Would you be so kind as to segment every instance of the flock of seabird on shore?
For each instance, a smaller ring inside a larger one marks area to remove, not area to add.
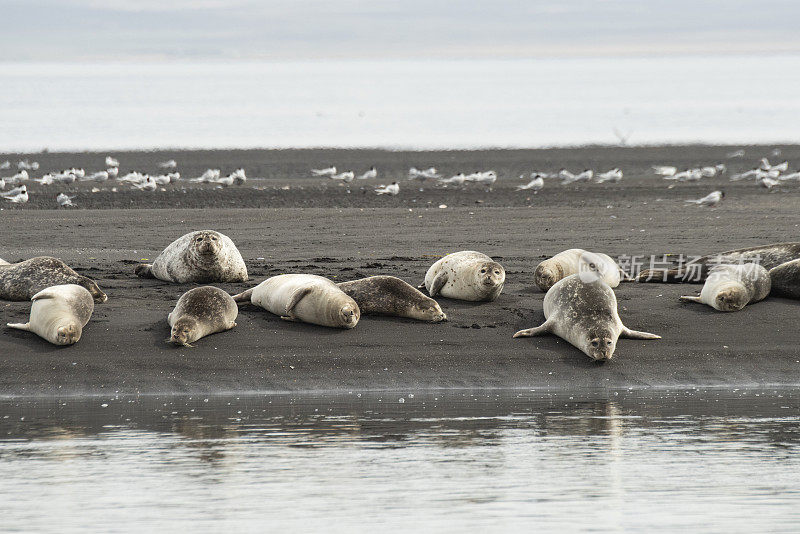
[[[0,178],[0,198],[11,203],[27,203],[30,197],[26,182],[32,182],[42,186],[67,185],[76,182],[109,182],[145,192],[164,190],[164,186],[176,182],[211,184],[219,188],[245,184],[247,180],[245,170],[240,168],[225,176],[219,169],[208,169],[198,177],[186,179],[177,171],[178,163],[172,159],[157,164],[164,173],[152,175],[134,170],[120,176],[120,160],[108,155],[105,159],[105,170],[88,173],[82,168],[70,168],[57,172],[50,172],[36,178],[31,175],[41,167],[38,162],[27,159],[17,162],[17,174]],[[623,170],[616,167],[602,172],[586,169],[576,173],[564,168],[554,172],[534,171],[518,177],[524,182],[515,186],[515,191],[528,191],[536,194],[548,184],[557,180],[561,186],[592,182],[600,184],[622,182]],[[407,176],[408,182],[416,182],[421,186],[431,182],[436,189],[465,189],[471,185],[481,186],[490,193],[499,176],[495,170],[462,172],[446,177],[434,167],[422,169],[410,167]],[[793,181],[800,182],[800,170],[789,172],[788,160],[775,165],[763,156],[754,168],[730,175],[732,182],[751,180],[757,185],[768,190]],[[654,165],[651,172],[670,182],[669,189],[682,182],[698,182],[704,179],[722,176],[728,172],[728,166],[724,162],[680,170],[674,165]],[[311,177],[327,178],[346,187],[349,194],[351,182],[374,180],[380,176],[375,166],[359,174],[351,170],[339,172],[334,164],[324,168],[311,170]],[[716,190],[702,198],[686,200],[687,203],[710,207],[717,207],[726,195],[722,190]],[[394,181],[373,187],[374,194],[394,196],[400,194],[400,182]],[[74,198],[61,191],[55,198],[60,207],[74,207]],[[728,158],[744,158],[744,149],[726,154]],[[11,161],[0,162],[0,170],[11,169]],[[770,156],[780,155],[780,151],[775,149]],[[98,187],[92,187],[92,193],[101,191]],[[117,186],[111,188],[112,193],[118,191]]]

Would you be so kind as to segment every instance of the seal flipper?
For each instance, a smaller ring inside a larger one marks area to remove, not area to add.
[[[306,287],[297,290],[291,297],[289,301],[286,306],[286,316],[282,316],[283,319],[287,317],[291,320],[295,320],[295,316],[293,311],[297,304],[307,295],[312,291],[312,287]]]
[[[34,301],[42,299],[54,298],[59,297],[58,293],[52,290],[51,286],[40,291],[31,297],[31,301]]]
[[[441,290],[448,281],[448,276],[446,272],[438,274],[433,280],[429,292],[430,297],[435,297]]]
[[[7,323],[7,327],[26,331],[30,331],[30,323]]]
[[[696,302],[700,303],[702,302],[700,297],[696,296],[681,296],[679,297],[681,301]]]
[[[631,330],[623,325],[620,333],[620,337],[632,339],[641,339],[646,340],[661,339],[661,336],[655,334],[639,331]]]
[[[152,264],[141,263],[136,266],[134,270],[134,274],[139,277],[144,278],[155,278],[152,272]]]
[[[547,321],[538,327],[517,331],[513,336],[514,338],[523,337],[529,337],[551,333],[552,333],[551,328],[553,323],[549,319]]]
[[[233,299],[238,305],[250,303],[253,291],[253,288],[252,288],[240,293],[232,296]]]

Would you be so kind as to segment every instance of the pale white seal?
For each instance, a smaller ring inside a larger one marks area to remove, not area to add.
[[[171,328],[171,336],[168,341],[179,345],[191,347],[192,343],[205,336],[231,329],[236,326],[236,319],[238,315],[238,306],[231,296],[221,289],[210,286],[203,286],[191,290],[183,294],[178,301],[174,309],[168,316],[168,322]]]
[[[83,287],[75,284],[66,284],[48,287],[33,296],[29,322],[25,323],[8,323],[9,327],[32,332],[56,345],[70,345],[76,343],[81,337],[83,328],[88,322],[93,312],[94,306],[94,300],[90,292]]]
[[[269,278],[257,286],[233,297],[237,303],[251,302],[286,320],[303,322],[337,328],[354,328],[360,319],[360,310],[356,302],[344,292],[332,281],[321,276],[305,274],[284,274]]]
[[[606,283],[613,288],[619,285],[621,277],[621,269],[611,257],[605,254],[591,252],[581,249],[568,249],[540,263],[534,271],[534,281],[538,287],[544,291],[549,290],[556,282],[570,275],[593,271],[598,272]]]
[[[424,284],[418,287],[425,287],[432,298],[441,295],[448,298],[470,301],[493,301],[501,294],[505,279],[505,269],[490,257],[482,253],[473,251],[462,251],[449,254],[435,262],[428,270],[425,277]]]
[[[573,274],[559,281],[548,290],[543,303],[545,322],[539,327],[518,331],[513,337],[526,337],[549,333],[555,334],[581,350],[593,360],[604,361],[612,358],[619,337],[638,339],[660,339],[659,335],[631,330],[624,326],[618,315],[616,297],[612,288],[600,278]]]
[[[156,259],[152,264],[138,264],[135,269],[135,274],[144,278],[156,278],[164,281],[179,283],[242,282],[248,279],[247,269],[240,253],[230,238],[216,231],[204,230],[189,233],[172,242]]]
[[[717,310],[726,312],[739,311],[748,304],[762,300],[769,295],[771,288],[771,281],[770,274],[763,266],[753,263],[733,265],[717,265],[711,269],[699,296],[680,296],[681,300],[702,303],[710,306]]]

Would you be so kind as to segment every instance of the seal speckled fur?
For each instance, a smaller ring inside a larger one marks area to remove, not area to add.
[[[77,273],[63,262],[55,258],[46,256],[33,258],[14,264],[3,262],[0,266],[0,299],[16,301],[27,301],[45,288],[57,285],[74,284],[81,286],[87,289],[95,300],[99,302],[105,302],[107,297],[94,281]]]
[[[681,296],[681,300],[706,304],[720,311],[731,312],[740,310],[748,304],[762,300],[770,294],[771,280],[769,272],[762,266],[751,263],[739,265],[717,265],[711,269],[699,296]]]
[[[337,284],[339,288],[356,301],[362,314],[366,315],[373,314],[403,317],[432,322],[446,321],[446,315],[435,300],[426,296],[417,289],[400,279],[392,276],[379,275]]]
[[[505,270],[499,263],[483,253],[472,251],[463,251],[449,254],[440,259],[429,268],[425,277],[424,284],[419,287],[425,287],[432,298],[440,295],[449,298],[470,301],[493,301],[501,294],[505,279]]]
[[[134,273],[143,278],[156,278],[168,282],[183,283],[242,282],[248,279],[247,269],[240,253],[230,238],[218,232],[210,230],[203,230],[189,233],[172,242],[156,259],[152,264],[138,264]]]
[[[658,335],[631,330],[624,326],[618,315],[616,297],[612,288],[598,276],[590,277],[578,273],[562,279],[550,288],[545,296],[543,305],[546,321],[539,327],[518,331],[513,337],[526,337],[549,333],[555,334],[578,348],[594,360],[601,361],[610,360],[613,356],[618,338],[623,337],[638,339],[660,339]]]
[[[235,321],[238,315],[238,306],[232,297],[224,291],[218,288],[210,286],[203,286],[191,290],[183,294],[178,301],[174,309],[168,316],[168,322],[171,328],[171,337],[168,341],[179,345],[188,346],[199,339],[208,335],[232,329],[236,325]]]

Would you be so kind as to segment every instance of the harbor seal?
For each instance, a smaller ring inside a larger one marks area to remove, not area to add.
[[[681,300],[706,304],[717,310],[725,312],[739,311],[748,304],[762,300],[769,295],[771,287],[771,281],[769,273],[764,267],[753,263],[738,265],[717,265],[711,269],[699,296],[680,296]]]
[[[427,271],[424,282],[419,288],[426,288],[431,298],[440,295],[450,298],[469,301],[493,301],[499,296],[503,289],[505,278],[505,270],[499,263],[494,261],[488,256],[479,252],[471,251],[463,251],[449,254],[435,262]]]
[[[231,329],[236,326],[236,319],[238,315],[238,306],[232,297],[224,291],[218,288],[210,286],[204,286],[192,289],[181,296],[174,309],[168,316],[168,322],[171,328],[171,337],[167,341],[178,345],[190,347],[192,343],[205,336]]]
[[[247,268],[241,255],[231,239],[221,233],[210,230],[189,232],[171,243],[155,260],[152,264],[138,264],[135,269],[135,275],[144,278],[156,278],[164,281],[178,283],[244,282],[248,280]]]
[[[756,263],[769,270],[781,264],[800,258],[800,242],[789,242],[727,251],[698,258],[679,266],[674,266],[668,269],[648,269],[640,272],[636,281],[643,282],[668,283],[697,283],[705,281],[711,268],[720,264],[735,264]]]
[[[37,293],[31,298],[32,302],[29,321],[25,323],[8,323],[7,327],[33,332],[54,345],[71,345],[80,340],[83,328],[88,322],[93,312],[94,306],[94,299],[90,292],[83,287],[75,284],[54,285]]]
[[[777,296],[798,299],[800,298],[800,259],[796,259],[781,264],[769,270],[771,282],[771,294]]]
[[[446,320],[446,315],[435,300],[426,296],[418,290],[397,277],[380,275],[337,284],[338,287],[354,300],[358,305],[362,315],[374,314],[403,317],[431,322],[438,322]]]
[[[350,329],[356,326],[360,318],[360,310],[356,302],[329,279],[317,275],[299,274],[284,274],[269,278],[253,288],[233,297],[237,303],[251,302],[286,320],[299,321],[330,327]]]
[[[617,287],[620,282],[621,269],[611,257],[605,254],[589,252],[582,249],[568,249],[540,263],[534,271],[534,281],[538,287],[544,291],[548,290],[558,281],[568,276],[588,270],[598,271],[603,279],[611,288]]]
[[[659,335],[631,330],[624,326],[618,315],[616,297],[612,288],[598,276],[590,277],[575,274],[562,279],[550,288],[544,298],[543,307],[546,320],[541,326],[516,332],[513,337],[526,337],[549,333],[557,335],[582,351],[592,359],[598,361],[610,360],[613,356],[618,338],[623,337],[635,339],[660,339]]]
[[[0,263],[0,299],[15,301],[27,301],[45,288],[58,285],[75,284],[86,288],[95,300],[100,303],[107,301],[107,296],[94,281],[77,273],[58,258],[46,257],[36,257],[17,263],[11,264],[7,262]]]

